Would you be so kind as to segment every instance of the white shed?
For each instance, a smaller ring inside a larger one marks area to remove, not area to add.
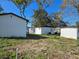
[[[27,31],[27,26],[28,20],[26,20],[26,19],[19,16],[15,14],[11,13],[7,13],[3,14],[0,14],[0,37],[26,37]]]
[[[35,28],[29,27],[29,34],[35,34]]]
[[[29,28],[29,33],[32,34],[50,34],[48,33],[54,34],[55,32],[55,28],[49,27],[38,27],[34,28]]]
[[[77,28],[61,28],[61,37],[69,38],[74,39],[78,39],[79,37],[79,29]]]

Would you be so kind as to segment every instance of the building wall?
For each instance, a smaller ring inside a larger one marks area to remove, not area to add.
[[[61,28],[61,37],[69,38],[76,39],[77,39],[77,31],[78,33],[77,28]]]
[[[54,32],[54,28],[48,27],[42,27],[41,30],[42,30],[42,34],[49,34],[49,33],[53,34]]]
[[[29,34],[34,34],[35,32],[35,28],[29,28]]]
[[[26,37],[26,29],[27,29],[26,25],[26,21],[13,15],[3,15],[5,16],[0,16],[0,37]]]
[[[55,29],[50,27],[38,27],[40,28],[35,28],[35,34],[49,34],[50,31],[52,35],[53,34]]]
[[[42,34],[41,27],[39,28],[35,28],[35,34]]]
[[[79,28],[78,30],[78,40],[79,38]]]

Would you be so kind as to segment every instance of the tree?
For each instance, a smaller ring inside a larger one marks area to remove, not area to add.
[[[3,9],[0,4],[0,13],[2,13]]]
[[[25,17],[24,10],[25,12],[26,7],[30,4],[31,4],[32,1],[35,1],[33,0],[11,0],[17,7],[20,11],[21,16]],[[39,7],[39,8],[43,8],[43,6],[47,6],[46,7],[50,4],[52,0],[47,1],[49,0],[34,0],[37,2]]]
[[[33,0],[11,0],[16,6],[19,10],[22,17],[23,16],[25,19],[26,17],[24,13],[26,8],[32,1]]]
[[[24,16],[25,18],[25,16],[24,12],[26,7],[33,1],[36,1],[38,3],[39,9],[35,11],[34,12],[34,16],[32,16],[36,19],[32,21],[34,22],[33,25],[36,26],[37,26],[38,23],[38,26],[45,26],[45,25],[50,23],[51,24],[54,26],[56,25],[53,25],[53,23],[57,25],[55,26],[59,26],[61,19],[60,21],[60,16],[56,14],[54,16],[54,20],[56,20],[52,22],[50,19],[52,18],[47,16],[49,14],[45,11],[45,7],[46,8],[50,5],[52,4],[53,0],[11,0],[17,7],[20,11],[21,16]],[[64,3],[62,4],[66,4],[64,6],[66,5],[67,1],[68,0],[64,0]]]
[[[32,24],[34,28],[35,27],[38,27],[49,26],[49,25],[51,21],[48,17],[47,15],[49,14],[43,9],[38,9],[40,10],[35,10],[34,12],[34,16],[32,16],[36,19],[34,19]]]
[[[63,4],[61,6],[62,9],[65,9],[66,7],[66,6],[70,5],[76,8],[79,14],[79,0],[63,0]]]
[[[55,27],[66,27],[67,25],[67,23],[63,21],[62,17],[62,13],[60,12],[55,12],[57,13],[53,13],[52,16],[51,16],[54,21],[52,22],[52,26]]]
[[[41,27],[45,26],[58,27],[63,27],[67,26],[66,22],[62,21],[62,17],[60,15],[61,13],[60,12],[56,13],[55,12],[52,16],[48,15],[48,13],[43,9],[38,9],[40,10],[36,10],[34,13],[34,16],[33,17],[35,18],[32,23],[32,26],[35,27]]]
[[[23,14],[23,16],[25,16],[23,13],[24,13],[26,6],[28,6],[32,1],[36,1],[38,4],[39,8],[46,8],[53,3],[54,0],[11,0],[18,8],[20,11],[21,15]],[[79,0],[63,0],[63,4],[61,6],[62,9],[65,9],[67,7],[65,6],[71,5],[76,8],[79,13]]]
[[[53,0],[36,0],[37,4],[38,2],[39,9],[46,8],[52,4],[53,2]]]
[[[78,27],[79,29],[79,21],[76,22],[76,27]]]

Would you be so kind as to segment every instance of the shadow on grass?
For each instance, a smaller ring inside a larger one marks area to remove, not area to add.
[[[0,37],[2,39],[12,39],[21,40],[25,40],[32,39],[33,40],[44,39],[49,38],[41,35],[32,34],[28,34],[27,37]]]
[[[27,37],[27,39],[36,39],[34,40],[40,39],[44,39],[49,38],[41,35],[32,34],[28,34]]]
[[[0,39],[14,39],[18,40],[19,38],[19,40],[24,39],[26,39],[26,37],[0,37]]]

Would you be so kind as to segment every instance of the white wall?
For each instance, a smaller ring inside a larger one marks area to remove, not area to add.
[[[79,38],[79,28],[78,30],[78,40]]]
[[[49,34],[47,33],[51,32],[51,34],[53,34],[55,29],[50,27],[38,27],[40,28],[35,28],[35,34]]]
[[[34,34],[35,32],[35,28],[29,28],[29,34]]]
[[[42,27],[41,30],[42,30],[42,34],[48,34],[50,31],[52,35],[54,32],[54,28],[48,27]]]
[[[42,34],[41,27],[39,28],[35,28],[35,34]]]
[[[61,28],[61,37],[63,37],[68,38],[77,39],[77,28]]]
[[[13,15],[5,15],[3,16],[4,15],[0,16],[0,37],[26,37],[26,29],[27,29],[26,25],[26,21]]]

